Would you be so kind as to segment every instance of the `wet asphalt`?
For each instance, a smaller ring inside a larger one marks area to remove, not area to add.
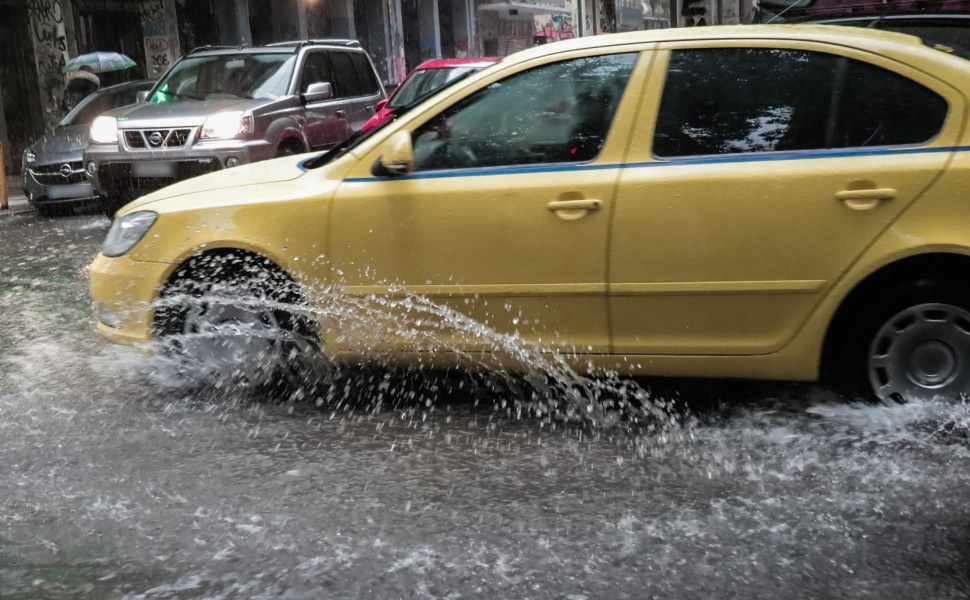
[[[282,402],[243,390],[194,388],[181,383],[150,356],[105,342],[95,331],[85,272],[106,233],[109,221],[93,213],[46,219],[26,212],[0,219],[0,599],[473,598],[552,598],[569,600],[631,598],[970,598],[970,410],[963,404],[858,405],[846,403],[812,386],[756,386],[752,384],[639,382],[655,393],[676,397],[687,412],[677,424],[652,433],[626,426],[598,427],[508,410],[516,399],[468,380],[376,371],[356,372],[339,380],[341,403]]]

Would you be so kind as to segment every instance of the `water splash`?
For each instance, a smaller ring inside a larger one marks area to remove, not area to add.
[[[314,290],[308,303],[286,303],[258,296],[246,296],[217,287],[203,295],[181,294],[167,295],[156,303],[156,311],[180,307],[184,314],[211,311],[215,305],[224,313],[262,315],[258,318],[231,318],[164,337],[154,348],[164,364],[196,384],[208,380],[217,388],[244,391],[254,381],[265,381],[260,375],[271,371],[293,399],[308,399],[320,406],[339,406],[366,397],[375,410],[404,403],[431,403],[452,385],[463,394],[493,398],[497,409],[514,418],[526,416],[606,428],[621,426],[659,432],[680,429],[688,422],[673,401],[656,395],[613,371],[590,368],[582,374],[572,366],[578,362],[576,351],[566,353],[513,333],[505,333],[427,297],[413,294],[350,296],[330,287]],[[319,324],[324,349],[321,353],[314,338],[279,327],[283,318]],[[351,366],[330,360],[325,350],[335,344],[344,352],[363,357],[365,366]],[[231,364],[215,364],[183,350],[208,346],[219,348]],[[400,347],[419,353],[414,365],[401,369]],[[462,366],[443,379],[436,368],[444,355],[449,366]],[[402,378],[418,385],[393,386],[392,378]]]

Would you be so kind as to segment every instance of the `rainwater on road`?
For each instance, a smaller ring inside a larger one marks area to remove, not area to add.
[[[501,393],[435,383],[432,379],[370,372],[380,386],[351,386],[359,396],[378,389],[397,400],[374,403],[365,396],[335,405],[254,399],[241,391],[192,389],[161,378],[156,358],[105,342],[95,330],[85,273],[107,230],[108,220],[92,214],[45,220],[28,213],[0,219],[0,599],[499,598],[613,599],[624,598],[970,598],[970,411],[963,405],[922,402],[890,406],[846,404],[807,386],[704,386],[679,394],[694,416],[658,433],[577,424],[504,409]]]

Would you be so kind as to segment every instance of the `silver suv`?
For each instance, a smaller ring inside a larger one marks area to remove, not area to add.
[[[85,167],[96,189],[113,200],[105,209],[109,215],[132,199],[165,186],[203,173],[280,156],[326,149],[347,138],[373,115],[376,102],[386,95],[368,55],[355,40],[314,40],[276,44],[253,48],[203,48],[180,58],[147,95],[147,101],[106,113],[93,121],[90,131],[91,143],[84,155]]]

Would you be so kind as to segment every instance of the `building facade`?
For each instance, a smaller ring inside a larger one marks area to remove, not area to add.
[[[427,59],[472,56],[503,56],[536,44],[611,32],[698,24],[697,14],[708,14],[707,23],[738,22],[739,0],[183,0],[0,0],[0,51],[6,59],[0,62],[0,141],[4,144],[7,172],[19,172],[22,149],[63,117],[59,109],[65,81],[63,67],[70,58],[93,51],[119,51],[138,63],[132,70],[102,74],[103,86],[131,79],[158,77],[183,54],[205,45],[256,45],[298,39],[346,38],[359,40],[371,56],[389,90],[412,68]]]

